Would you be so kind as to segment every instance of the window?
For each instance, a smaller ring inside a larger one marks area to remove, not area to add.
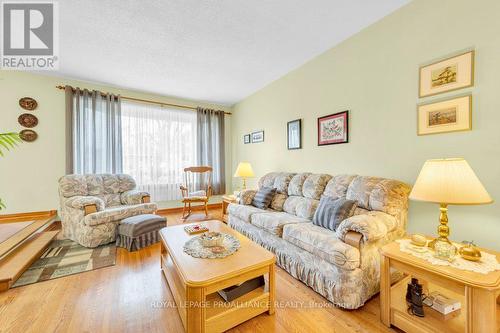
[[[157,105],[133,102],[122,100],[122,128],[123,162],[123,172],[134,177],[140,190],[148,191],[154,201],[176,200],[181,198],[179,187],[183,182],[183,168],[195,165],[196,157],[197,116],[195,112],[166,108]]]

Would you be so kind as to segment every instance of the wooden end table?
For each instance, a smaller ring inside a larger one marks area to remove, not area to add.
[[[401,251],[399,243],[393,242],[381,248],[381,286],[380,297],[381,321],[388,326],[393,325],[407,332],[438,332],[495,333],[499,332],[497,317],[500,308],[496,303],[500,293],[500,271],[484,274],[457,269],[450,266],[436,266],[423,259]],[[450,298],[457,299],[461,302],[461,309],[446,316],[428,307],[424,307],[425,317],[421,318],[408,314],[405,297],[407,285],[412,276],[416,278],[424,285],[424,290],[436,291]],[[391,286],[390,272],[392,268],[403,273],[407,276],[398,282]],[[500,253],[489,250],[483,250],[488,253],[495,254],[500,262]]]
[[[222,202],[221,206],[222,212],[222,220],[224,223],[228,223],[227,207],[232,203],[237,203],[238,201],[237,197],[233,195],[224,195],[222,198]]]
[[[275,258],[273,254],[226,225],[220,221],[213,220],[204,222],[211,231],[217,231],[230,234],[239,239],[241,245],[240,249],[230,256],[220,259],[206,259],[194,258],[183,251],[184,242],[195,236],[187,234],[183,229],[187,224],[167,227],[160,231],[161,241],[161,268],[171,290],[186,332],[223,332],[266,311],[272,315],[275,310],[275,272],[274,268]],[[268,282],[266,286],[260,287],[242,296],[231,302],[226,302],[218,295],[217,291],[263,275],[268,275]]]

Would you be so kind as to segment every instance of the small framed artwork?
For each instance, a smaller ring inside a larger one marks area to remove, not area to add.
[[[244,144],[249,144],[251,141],[251,136],[250,134],[246,134],[245,136],[244,134]]]
[[[348,143],[348,111],[341,112],[318,118],[318,146],[334,144]]]
[[[446,59],[432,64],[420,67],[419,76],[419,96],[420,98],[473,86],[474,82],[474,51],[469,51],[469,52]]]
[[[438,102],[434,102],[425,104],[421,104],[417,106],[417,113],[418,117],[417,122],[417,135],[423,135],[436,134],[441,133],[472,130],[472,98],[471,94],[466,96],[458,97],[451,99]]]
[[[296,119],[298,120],[289,121],[287,124],[287,146],[289,150],[297,149],[301,149],[301,119]]]
[[[252,133],[251,134],[251,139],[252,143],[257,143],[264,142],[264,131],[257,131]]]

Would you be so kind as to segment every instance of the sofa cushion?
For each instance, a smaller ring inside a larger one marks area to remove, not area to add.
[[[302,192],[303,196],[308,198],[320,200],[321,195],[324,191],[325,187],[328,182],[332,177],[332,176],[325,174],[310,174],[305,180],[302,188]]]
[[[255,225],[273,234],[277,235],[281,237],[284,225],[295,223],[310,223],[311,221],[307,219],[301,218],[294,215],[283,212],[268,212],[270,213],[255,214],[251,216],[251,224]]]
[[[245,189],[241,191],[239,195],[239,203],[243,205],[251,205],[253,199],[257,191],[258,190],[247,189]]]
[[[305,180],[311,173],[299,173],[292,177],[289,184],[288,189],[288,195],[291,196],[302,196],[302,190],[303,184]]]
[[[252,201],[252,205],[258,208],[263,209],[267,209],[270,205],[274,196],[276,193],[276,188],[264,187],[258,190],[254,197]]]
[[[71,174],[73,175],[68,175],[64,176],[59,179],[59,187],[60,195],[67,198],[74,196],[84,196],[88,195],[88,188],[85,176],[83,175]]]
[[[357,206],[356,201],[343,199],[343,198],[334,199],[326,196],[321,198],[320,202],[316,211],[313,218],[313,224],[334,231],[336,230],[338,225],[344,220],[352,216]]]
[[[277,193],[286,194],[288,193],[288,190],[289,184],[291,180],[295,174],[294,173],[290,173],[282,172],[277,175],[274,182],[273,187],[276,188]]]
[[[270,208],[274,210],[279,212],[284,210],[283,209],[284,203],[288,197],[286,194],[278,193],[276,193],[271,202]]]
[[[276,178],[279,174],[279,172],[271,172],[261,177],[258,182],[258,188],[267,187],[274,187],[274,183]]]
[[[371,210],[378,210],[392,215],[396,215],[407,209],[408,203],[408,195],[411,189],[408,185],[402,182],[394,180],[375,177],[361,176],[357,176],[349,186],[346,196],[347,199],[352,200],[356,200],[359,207]]]
[[[95,196],[101,196],[105,194],[103,178],[103,174],[90,175],[89,173],[89,175],[85,175],[85,179],[87,184],[88,190],[88,195]],[[119,186],[119,185],[118,181],[117,184],[117,190]],[[111,191],[107,193],[113,193]]]
[[[116,194],[112,194],[96,195],[99,197],[105,202],[106,207],[112,207],[122,205],[121,200],[121,194],[119,193],[114,193]]]
[[[127,191],[132,190],[136,188],[136,183],[133,177],[127,174],[118,174],[117,176],[119,180],[119,192],[121,193]]]
[[[327,184],[323,193],[323,196],[327,196],[333,198],[333,199],[344,198],[346,197],[347,191],[349,186],[356,176],[357,175],[337,175],[332,178]]]
[[[283,206],[283,210],[288,213],[303,218],[311,220],[314,214],[319,203],[319,200],[316,200],[299,196],[289,196],[286,200]]]
[[[352,270],[360,267],[360,253],[358,249],[347,244],[338,239],[335,232],[329,230],[315,225],[311,223],[296,223],[294,224],[288,224],[283,227],[283,231],[282,238],[287,241],[311,253],[340,268],[347,270]]]
[[[250,218],[253,214],[258,213],[265,213],[266,211],[262,209],[257,208],[253,206],[248,205],[234,204],[230,204],[227,209],[228,214],[234,216],[243,221],[250,223]]]

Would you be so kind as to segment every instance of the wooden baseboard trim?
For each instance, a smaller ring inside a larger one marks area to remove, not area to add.
[[[22,213],[10,214],[6,214],[0,215],[0,223],[10,222],[14,222],[18,220],[22,220],[31,219],[35,220],[40,219],[55,217],[57,214],[57,210],[48,210],[46,211],[34,212]]]
[[[160,215],[164,214],[179,213],[183,211],[183,207],[174,207],[172,208],[158,209],[156,213]],[[221,203],[213,203],[207,205],[208,209],[212,209],[221,208]],[[198,205],[196,206],[192,206],[191,209],[193,211],[203,211],[204,209],[204,205]]]
[[[0,215],[0,223],[5,222],[12,222],[12,220],[25,219],[31,219],[48,218],[56,215],[57,214],[57,210],[51,210],[49,211],[44,211],[30,212],[22,213],[8,214],[4,214]]]

